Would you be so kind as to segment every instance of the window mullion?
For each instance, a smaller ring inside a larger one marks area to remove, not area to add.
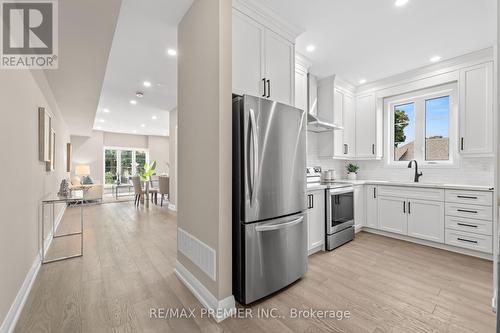
[[[415,151],[415,160],[425,162],[425,104],[423,99],[417,99],[415,102]]]

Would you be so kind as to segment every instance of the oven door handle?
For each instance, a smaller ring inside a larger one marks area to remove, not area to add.
[[[354,192],[354,191],[353,187],[344,187],[346,188],[334,189],[330,189],[329,192],[330,195],[336,195],[350,193]]]

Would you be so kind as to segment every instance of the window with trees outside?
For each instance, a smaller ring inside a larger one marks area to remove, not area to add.
[[[105,176],[104,183],[108,185],[119,183],[130,183],[130,176],[137,175],[144,171],[144,164],[149,161],[149,155],[147,150],[141,149],[129,149],[109,147],[105,147],[104,152],[104,174]]]
[[[456,147],[456,143],[453,139],[457,130],[456,84],[449,84],[389,98],[385,102],[389,115],[389,148],[390,156],[388,164],[406,166],[408,161],[415,159],[423,165],[448,166],[453,165]]]

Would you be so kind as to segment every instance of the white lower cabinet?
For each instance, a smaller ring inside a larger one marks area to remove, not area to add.
[[[314,191],[308,191],[307,194],[308,212],[307,210],[308,230],[308,249],[309,255],[322,249],[325,241],[325,190],[316,190]]]
[[[365,223],[365,190],[364,186],[355,186],[354,189],[354,212],[355,230],[359,230]]]
[[[380,196],[378,199],[378,224],[380,230],[386,231],[394,233],[406,235],[407,233],[407,223],[406,204],[406,200],[401,198],[395,197],[386,197]]]
[[[407,236],[414,238],[491,254],[493,247],[493,193],[489,191],[476,191],[456,189],[448,189],[377,185],[366,185],[364,200],[365,209],[364,224],[367,228],[374,229]]]
[[[418,200],[410,199],[407,206],[408,226],[407,225],[408,236],[423,239],[440,243],[444,243],[444,202],[436,201]]]
[[[377,229],[379,228],[378,219],[378,198],[377,200],[378,193],[378,189],[376,185],[367,185],[365,191],[365,223],[364,225],[368,227]]]

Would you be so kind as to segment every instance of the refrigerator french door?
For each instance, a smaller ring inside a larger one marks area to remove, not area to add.
[[[306,115],[305,111],[280,103],[252,96],[244,95],[233,97],[233,293],[237,301],[243,304],[251,303],[284,287],[303,276],[307,268],[307,231],[305,190],[306,184]]]

